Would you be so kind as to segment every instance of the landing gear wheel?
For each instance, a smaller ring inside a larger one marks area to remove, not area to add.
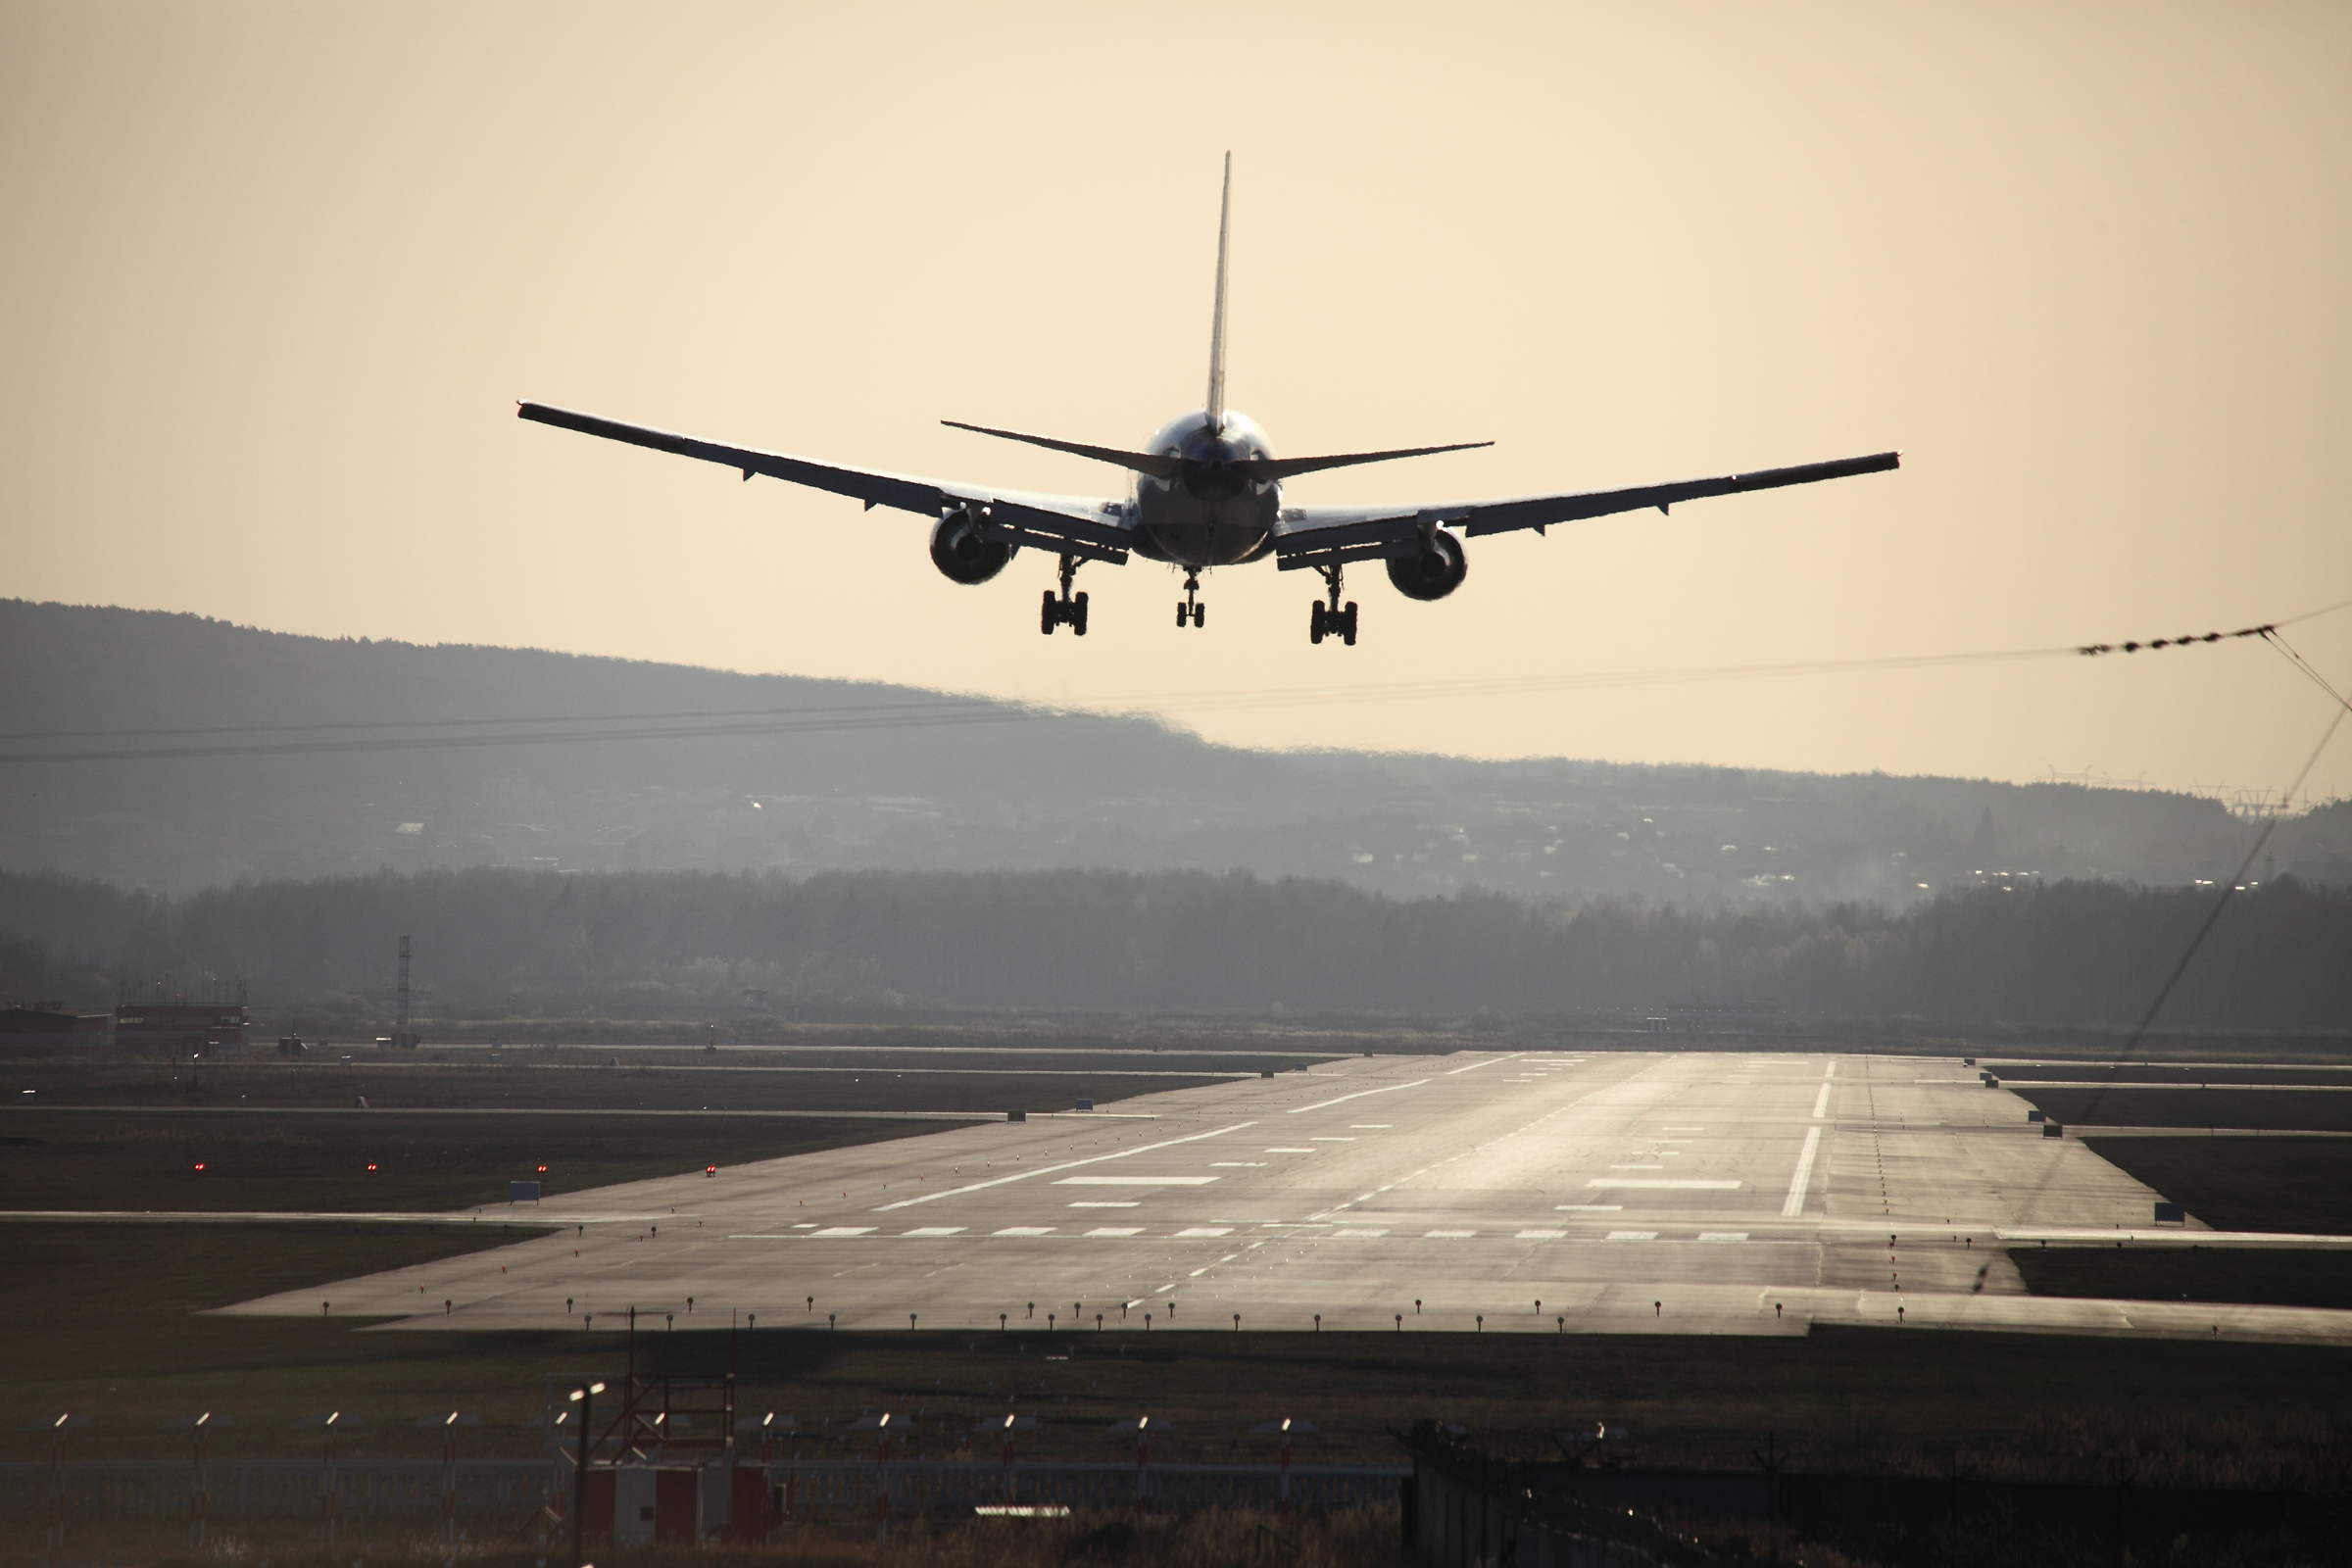
[[[1051,635],[1059,619],[1058,611],[1059,607],[1054,593],[1049,589],[1043,596],[1043,606],[1041,615],[1041,633]]]
[[[1204,627],[1205,608],[1204,604],[1197,604],[1192,607],[1192,622],[1195,628]]]
[[[1348,602],[1340,619],[1340,627],[1344,644],[1350,647],[1355,645],[1357,637],[1357,606],[1355,602]]]
[[[1323,641],[1328,629],[1326,607],[1319,601],[1313,605],[1310,619],[1310,643],[1318,645]]]
[[[1075,635],[1081,637],[1087,635],[1088,615],[1088,595],[1082,591],[1075,595],[1071,603],[1069,616]]]
[[[1188,624],[1191,612],[1190,607],[1180,602],[1176,609],[1176,624],[1181,629]]]

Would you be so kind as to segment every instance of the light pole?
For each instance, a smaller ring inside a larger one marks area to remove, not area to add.
[[[587,1384],[570,1392],[568,1400],[582,1404],[575,1466],[575,1491],[572,1523],[572,1555],[574,1568],[584,1564],[583,1536],[586,1474],[590,1445],[589,1429],[591,1424],[593,1396],[605,1390],[606,1385],[600,1381]]]

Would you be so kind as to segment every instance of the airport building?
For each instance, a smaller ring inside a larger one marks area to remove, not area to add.
[[[144,1053],[209,1054],[219,1052],[242,1052],[248,1044],[249,1012],[245,1004],[127,1002],[118,1006],[113,1016],[115,1046],[123,1050]]]
[[[106,1013],[81,1013],[65,1010],[62,1001],[36,1003],[17,1003],[0,1009],[0,1052],[46,1052],[106,1045],[110,1020]]]

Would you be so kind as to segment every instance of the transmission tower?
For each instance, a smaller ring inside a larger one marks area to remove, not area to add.
[[[414,1049],[417,1041],[410,1026],[410,960],[411,956],[410,938],[404,934],[399,940],[397,994],[397,1010],[393,1040],[396,1049]]]

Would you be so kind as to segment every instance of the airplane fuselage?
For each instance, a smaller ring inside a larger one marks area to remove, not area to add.
[[[1195,411],[1170,421],[1152,436],[1146,451],[1157,456],[1182,457],[1199,465],[1177,479],[1160,479],[1139,473],[1133,494],[1139,519],[1136,554],[1192,568],[1236,564],[1260,558],[1272,547],[1273,531],[1281,502],[1280,482],[1253,482],[1226,465],[1275,456],[1261,431],[1248,416],[1228,410],[1214,429],[1204,412]]]

